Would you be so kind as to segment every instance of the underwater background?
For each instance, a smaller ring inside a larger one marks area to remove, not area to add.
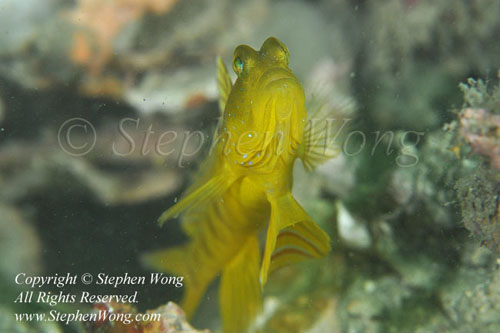
[[[163,327],[141,325],[143,332],[180,332],[189,325],[177,305],[184,290],[171,284],[109,285],[75,283],[59,288],[53,285],[33,288],[15,282],[19,272],[31,276],[77,275],[148,276],[152,272],[141,263],[140,256],[152,250],[179,245],[187,240],[177,220],[159,227],[157,217],[179,200],[209,150],[218,119],[217,56],[230,65],[234,48],[242,43],[258,48],[268,36],[277,36],[290,50],[290,67],[304,86],[307,101],[315,101],[332,110],[338,125],[334,134],[340,154],[309,174],[299,161],[295,165],[293,194],[308,213],[332,238],[332,251],[324,258],[283,268],[270,276],[263,295],[263,310],[249,330],[257,332],[500,332],[500,39],[500,2],[491,0],[296,0],[292,1],[62,0],[1,0],[0,13],[0,332],[127,332],[140,326],[70,321],[17,320],[16,313],[93,312],[96,305],[77,302],[15,302],[21,293],[33,290],[53,293],[138,294],[139,302],[122,310],[143,312],[157,308],[164,312]],[[201,331],[220,331],[216,281],[208,290],[190,325]]]

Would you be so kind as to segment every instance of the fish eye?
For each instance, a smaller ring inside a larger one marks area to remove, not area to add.
[[[237,74],[241,73],[243,71],[244,65],[244,64],[240,57],[236,57],[234,61],[234,69]]]
[[[239,76],[246,76],[249,72],[255,63],[256,56],[256,52],[250,47],[246,45],[239,45],[235,50],[233,56],[233,69],[235,73]]]

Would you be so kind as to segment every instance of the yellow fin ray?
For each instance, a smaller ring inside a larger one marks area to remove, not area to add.
[[[281,230],[278,235],[274,251],[271,257],[269,272],[270,273],[284,266],[296,263],[309,258],[320,258],[327,254],[330,250],[329,238],[327,234],[312,221],[299,222]]]
[[[329,251],[329,238],[312,220],[309,216],[293,197],[290,192],[277,198],[270,197],[271,211],[271,216],[268,228],[264,253],[260,273],[260,280],[262,287],[266,283],[268,274],[271,269],[271,259],[272,255],[275,251],[280,231],[296,225],[295,229],[288,229],[300,232],[305,232],[304,238],[312,242],[319,251],[317,256],[321,256]],[[301,251],[306,249],[302,243]],[[297,242],[295,245],[301,244]],[[280,240],[280,245],[283,245]]]
[[[243,246],[241,250],[232,260],[223,272],[221,282],[219,296],[221,307],[223,323],[223,332],[244,332],[249,323],[261,310],[261,290],[258,279],[259,273],[259,264],[260,258],[259,243],[256,235],[251,235]]]
[[[199,267],[195,268],[191,266],[194,265],[191,254],[193,242],[189,244],[177,247],[150,252],[142,256],[142,262],[145,266],[160,272],[167,272],[172,273],[179,277],[183,277],[184,288],[185,292],[181,302],[181,306],[188,318],[193,315],[208,284],[211,280],[211,277],[207,278],[205,273]]]
[[[196,189],[190,192],[182,199],[162,214],[158,220],[160,225],[169,219],[177,216],[184,211],[195,205],[201,205],[210,200],[218,196],[221,196],[233,182],[235,178],[227,176],[227,174],[221,173],[219,175],[213,177]]]
[[[334,139],[337,134],[334,130],[340,131],[345,124],[346,119],[336,119],[335,115],[349,114],[354,107],[353,101],[348,98],[339,98],[333,107],[327,105],[326,101],[322,102],[314,100],[308,103],[308,107],[309,113],[307,122],[304,129],[303,139],[298,153],[305,167],[309,171],[313,170],[318,166],[324,163],[328,160],[336,156],[340,153],[340,147],[336,144]]]
[[[217,79],[219,94],[219,107],[221,114],[224,112],[225,106],[231,90],[232,86],[231,80],[226,67],[224,63],[219,56],[217,59]]]

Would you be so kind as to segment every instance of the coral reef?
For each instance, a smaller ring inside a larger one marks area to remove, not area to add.
[[[498,312],[500,290],[499,267],[499,263],[492,252],[484,247],[477,247],[477,243],[470,242],[465,245],[464,257],[462,258],[460,267],[453,275],[449,277],[448,283],[444,285],[440,291],[438,296],[448,321],[443,321],[429,325],[428,330],[455,330],[458,332],[469,332],[474,331],[489,332],[493,332],[497,331],[500,324],[495,313]]]
[[[500,114],[492,114],[484,109],[476,109],[468,108],[461,111],[459,115],[460,122],[459,120],[460,127],[459,129],[460,135],[471,147],[473,153],[488,157],[493,168],[500,171]]]
[[[500,87],[497,86],[489,90],[487,85],[481,79],[477,80],[469,78],[466,84],[461,82],[460,87],[464,95],[464,107],[459,113],[458,118],[459,136],[471,149],[472,153],[480,155],[488,158],[493,169],[500,170]],[[497,75],[500,79],[500,70]]]
[[[483,157],[475,163],[486,162],[474,172],[463,176],[457,181],[455,186],[462,213],[462,220],[466,228],[482,243],[497,253],[500,253],[500,181],[497,174],[500,169],[500,86],[491,89],[481,80],[468,79],[467,84],[461,83],[460,87],[464,95],[464,107],[458,114],[458,124],[453,122],[452,126],[456,127],[458,145],[454,148],[457,154],[461,152],[468,153],[468,157],[463,157],[464,160],[477,160],[477,156]]]
[[[165,14],[176,4],[177,0],[167,1],[162,1],[154,0],[148,1],[126,0],[116,0],[103,3],[93,0],[80,0],[72,11],[66,14],[68,19],[80,28],[74,34],[73,44],[70,54],[72,60],[78,64],[84,65],[88,67],[91,74],[98,75],[113,56],[113,45],[118,35],[125,27],[133,22],[137,21],[147,13],[151,12],[157,15]]]
[[[197,330],[190,325],[186,320],[184,312],[179,306],[172,302],[166,304],[161,306],[156,309],[147,311],[140,317],[147,318],[152,318],[153,315],[160,315],[160,320],[153,320],[145,319],[141,321],[131,320],[130,322],[105,320],[87,323],[87,327],[86,332],[115,333],[141,332],[144,333],[179,333],[183,332],[202,333],[210,333],[209,330]],[[106,317],[113,313],[118,318],[122,315],[130,315],[135,317],[138,313],[134,307],[128,304],[115,303],[104,303],[95,304],[93,308],[96,313],[103,311],[107,313]]]
[[[478,169],[475,173],[464,177],[457,181],[456,186],[458,198],[460,202],[464,226],[478,239],[485,245],[500,254],[500,204],[499,200],[500,188],[500,182],[493,176],[489,174],[483,169]]]

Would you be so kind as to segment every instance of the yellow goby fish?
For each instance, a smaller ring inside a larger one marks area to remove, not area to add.
[[[189,317],[194,313],[209,283],[221,273],[219,300],[224,332],[244,332],[261,308],[261,294],[269,273],[277,268],[309,258],[320,258],[330,251],[329,236],[319,228],[292,196],[292,171],[295,160],[300,157],[309,169],[333,156],[327,145],[317,144],[325,134],[308,125],[303,87],[288,66],[289,52],[285,45],[274,37],[269,37],[258,52],[243,44],[234,50],[233,65],[237,78],[233,86],[223,62],[218,59],[218,78],[222,116],[212,151],[202,165],[199,173],[180,201],[159,217],[161,223],[182,213],[183,227],[191,241],[179,247],[154,252],[145,256],[145,263],[153,268],[174,273],[185,278],[186,286],[182,306]],[[268,228],[262,257],[259,242],[259,233]]]

